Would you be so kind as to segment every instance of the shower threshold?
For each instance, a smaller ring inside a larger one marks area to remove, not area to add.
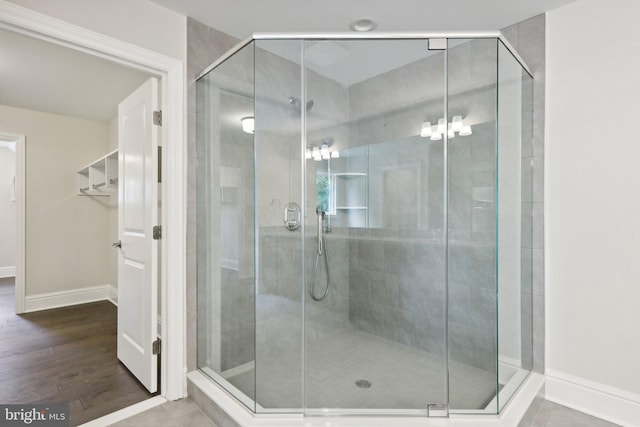
[[[187,375],[189,396],[214,422],[231,426],[254,427],[276,426],[281,427],[324,427],[329,424],[333,427],[387,427],[391,425],[398,427],[476,427],[480,421],[484,427],[513,427],[521,421],[532,402],[540,394],[544,384],[544,376],[536,373],[530,373],[515,395],[499,415],[474,415],[452,414],[447,418],[430,419],[423,416],[397,416],[393,414],[381,417],[377,414],[353,416],[326,415],[322,416],[305,416],[301,413],[264,414],[254,413],[236,399],[227,391],[201,371],[192,371]]]

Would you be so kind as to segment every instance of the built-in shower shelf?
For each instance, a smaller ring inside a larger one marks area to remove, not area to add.
[[[118,186],[118,150],[115,150],[77,171],[77,187],[78,195],[93,196],[110,196],[113,191],[117,190]]]
[[[337,217],[334,221],[338,226],[349,227],[362,227],[366,226],[366,222],[368,209],[367,196],[367,173],[361,172],[337,172],[335,175],[335,185],[336,211]]]
[[[361,177],[365,177],[368,175],[365,173],[349,172],[345,172],[343,173],[337,173],[333,174],[337,177],[342,178],[352,178]]]

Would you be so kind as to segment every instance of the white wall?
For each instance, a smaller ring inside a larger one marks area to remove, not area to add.
[[[546,233],[546,374],[584,383],[620,395],[628,393],[629,399],[640,406],[640,219],[640,138],[638,128],[640,85],[640,3],[636,0],[581,0],[549,13],[547,17],[547,62]]]
[[[26,135],[26,292],[27,296],[109,284],[107,260],[111,249],[108,239],[107,211],[104,199],[77,195],[75,172],[108,152],[108,124],[4,106],[0,106],[0,128],[9,132]]]
[[[16,263],[16,204],[13,198],[13,182],[15,175],[15,169],[16,161],[14,152],[7,148],[0,147],[0,277],[5,277],[4,272],[11,268],[15,269]]]
[[[146,0],[57,0],[53,1],[33,0],[8,0],[13,3],[100,33],[144,47],[166,55],[186,61],[186,17],[169,10]]]

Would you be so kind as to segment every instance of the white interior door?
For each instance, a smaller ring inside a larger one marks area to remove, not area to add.
[[[157,257],[158,249],[157,240],[153,240],[153,227],[157,224],[158,216],[157,151],[159,128],[153,124],[153,112],[158,110],[158,81],[152,77],[121,103],[118,108],[119,136],[119,234],[121,245],[118,258],[118,330],[117,353],[119,358],[150,392],[157,392],[157,355],[153,353],[153,343],[157,338],[157,307],[158,301],[157,288]]]

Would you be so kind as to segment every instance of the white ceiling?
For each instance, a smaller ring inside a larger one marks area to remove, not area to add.
[[[184,15],[190,16],[210,26],[242,39],[256,32],[303,32],[348,31],[349,22],[362,17],[370,17],[378,23],[377,30],[388,31],[445,31],[496,30],[576,0],[396,0],[392,1],[352,0],[323,0],[312,3],[305,0],[150,0]],[[147,78],[147,74],[84,53],[5,30],[0,30],[0,104],[106,122],[115,117],[118,103]]]
[[[148,78],[148,74],[88,54],[13,32],[0,29],[0,104],[15,107],[93,120],[107,123],[117,115],[117,104]]]
[[[379,0],[265,0],[150,0],[182,14],[189,16],[214,28],[243,39],[255,32],[294,32],[349,31],[349,23],[361,17],[370,17],[378,23],[376,31],[466,31],[499,30],[515,23],[575,1],[571,0]]]

